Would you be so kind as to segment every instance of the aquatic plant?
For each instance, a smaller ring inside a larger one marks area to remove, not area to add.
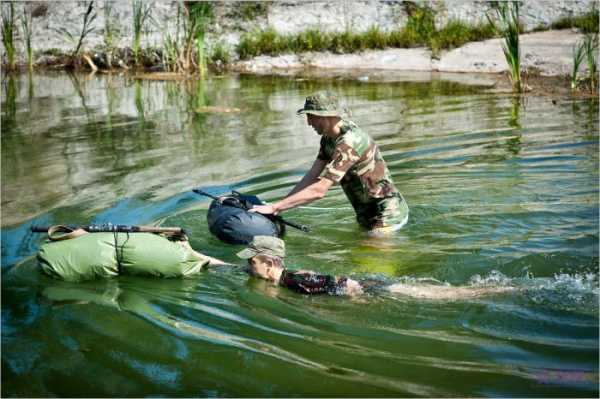
[[[586,57],[588,69],[588,76],[590,83],[590,91],[595,94],[598,82],[597,80],[598,72],[596,56],[597,51],[598,47],[598,36],[593,33],[589,33],[585,35],[583,44],[585,48]]]
[[[139,60],[141,47],[141,39],[143,30],[146,23],[149,18],[151,18],[150,11],[151,13],[151,4],[144,4],[142,0],[133,0],[133,28],[132,49],[134,57],[135,65],[139,64]]]
[[[106,58],[108,69],[112,68],[112,56],[115,49],[115,45],[119,31],[113,16],[113,2],[109,0],[105,0],[104,5],[104,30],[103,35],[104,43],[106,54]]]
[[[585,54],[585,45],[583,42],[579,42],[574,45],[572,52],[573,54],[573,67],[571,77],[571,89],[574,90],[577,88],[577,78],[579,68],[584,58]]]
[[[488,20],[501,35],[504,40],[502,47],[505,57],[509,67],[509,75],[514,92],[522,92],[520,61],[520,56],[519,33],[521,29],[519,22],[519,1],[512,2],[500,2],[492,8],[496,11],[496,16],[499,22],[499,27],[487,13]]]
[[[202,76],[206,73],[206,58],[204,52],[204,38],[207,26],[211,19],[213,14],[213,4],[209,2],[184,2],[184,8],[186,17],[184,21],[184,28],[185,34],[183,54],[183,68],[190,71],[194,65]],[[196,60],[194,63],[193,54],[193,49],[194,45],[196,49]]]
[[[182,62],[181,58],[182,54],[180,41],[181,21],[181,7],[179,3],[177,3],[177,13],[175,25],[175,33],[174,35],[170,33],[169,24],[169,20],[167,19],[162,30],[162,46],[163,46],[161,54],[162,62],[166,70],[170,72],[182,72],[183,70]]]
[[[213,47],[209,59],[210,63],[212,66],[220,68],[229,64],[231,59],[231,55],[230,50],[221,42],[217,42]]]
[[[7,70],[14,70],[16,66],[15,61],[15,49],[14,45],[15,23],[15,19],[14,4],[11,2],[7,4],[2,4],[2,22],[1,26],[2,32],[2,41],[6,52],[7,62]]]
[[[85,39],[89,34],[96,29],[92,26],[97,14],[93,11],[94,7],[94,1],[83,2],[86,10],[83,14],[83,21],[81,30],[79,34],[78,38],[64,27],[56,29],[56,31],[62,34],[71,42],[75,45],[75,47],[71,55],[75,57],[78,53]]]
[[[31,42],[32,32],[32,23],[31,25],[32,18],[31,13],[27,11],[27,7],[26,3],[23,7],[23,14],[21,19],[21,23],[24,36],[28,68],[31,69],[33,68],[33,54]]]

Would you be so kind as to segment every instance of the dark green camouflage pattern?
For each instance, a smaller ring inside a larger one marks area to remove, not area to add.
[[[405,220],[408,214],[408,206],[401,195],[394,186],[390,173],[378,148],[370,136],[360,129],[356,124],[346,119],[342,119],[340,128],[341,134],[335,138],[322,136],[318,158],[328,162],[321,176],[341,185],[356,213],[358,222],[368,229],[380,228],[400,223]]]
[[[336,116],[341,117],[343,113],[343,109],[340,106],[337,96],[330,92],[326,91],[317,93],[314,95],[307,97],[303,108],[299,109],[297,112],[298,115],[305,114],[312,114],[320,116]]]

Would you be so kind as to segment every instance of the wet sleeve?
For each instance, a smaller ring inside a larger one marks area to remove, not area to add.
[[[308,272],[304,273],[300,272],[291,272],[293,273],[288,273],[282,282],[284,286],[302,294],[312,295],[329,293],[335,286],[335,279],[333,276],[325,275],[320,275],[313,272]]]
[[[328,179],[335,183],[339,183],[347,172],[360,158],[356,150],[346,143],[342,142],[336,146],[331,160],[325,167],[321,175],[322,178]]]

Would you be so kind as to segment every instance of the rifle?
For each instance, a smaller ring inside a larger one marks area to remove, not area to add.
[[[67,226],[60,226],[67,229],[72,230],[82,229],[90,233],[99,232],[117,232],[136,233],[140,232],[157,233],[164,233],[182,235],[186,234],[185,229],[178,227],[167,227],[145,226],[119,225],[114,225],[111,223],[106,223],[104,224],[95,225]],[[46,233],[53,226],[31,226],[31,231],[35,233]]]
[[[233,194],[238,197],[237,200],[232,200],[226,199],[223,202],[220,198],[199,189],[193,189],[192,191],[197,194],[211,198],[211,199],[219,201],[226,205],[243,209],[247,211],[252,209],[253,205],[259,205],[263,202],[255,196],[249,196],[243,195],[236,191],[232,191]],[[280,215],[265,214],[264,216],[272,220],[279,222],[283,224],[297,229],[307,233],[311,231],[308,226],[295,223],[284,219]]]

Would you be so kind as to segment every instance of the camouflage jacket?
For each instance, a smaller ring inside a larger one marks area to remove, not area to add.
[[[329,275],[323,275],[310,271],[302,271],[284,270],[281,276],[279,283],[280,285],[288,288],[300,293],[309,295],[322,294],[338,295],[343,292],[347,280],[344,276],[338,279],[336,277]]]
[[[320,176],[340,184],[357,213],[366,205],[384,198],[388,198],[398,195],[390,174],[377,146],[368,134],[367,134],[351,121],[342,119],[341,134],[335,138],[322,136],[318,158],[328,162]]]

